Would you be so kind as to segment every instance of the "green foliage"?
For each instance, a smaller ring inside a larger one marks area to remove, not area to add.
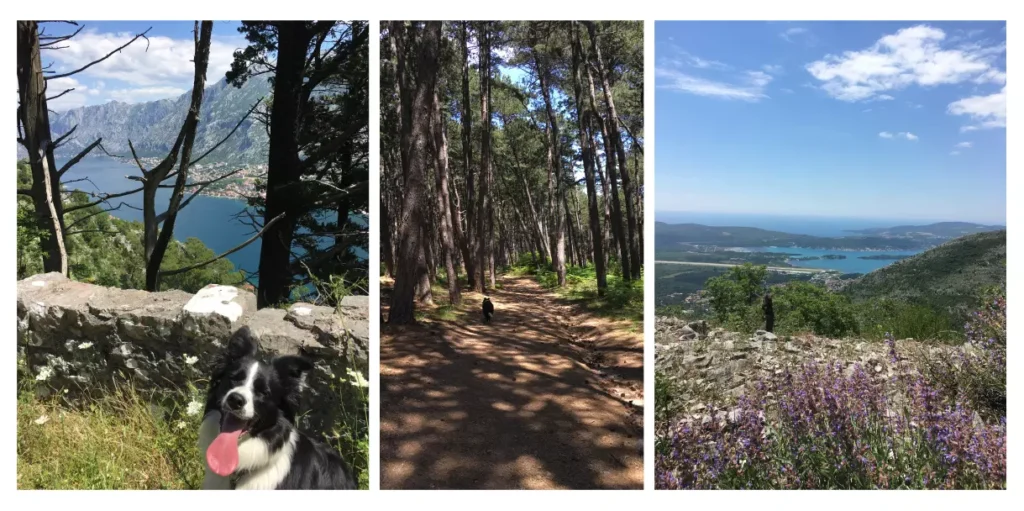
[[[810,331],[817,335],[833,337],[842,337],[857,333],[858,327],[852,305],[846,297],[832,293],[821,286],[805,282],[794,282],[784,286],[779,286],[774,294],[773,305],[776,311],[776,332],[787,334],[805,331]]]
[[[963,322],[987,288],[1006,286],[1006,231],[1002,230],[965,236],[868,274],[843,291],[856,301],[886,298],[915,304],[950,313],[958,325]]]
[[[899,339],[911,338],[957,342],[962,341],[962,334],[948,313],[930,307],[887,298],[880,298],[855,303],[855,309],[861,335],[868,339],[882,340],[887,332]]]
[[[547,266],[538,268],[533,265],[528,254],[517,257],[519,263],[526,262],[530,264],[513,266],[508,269],[510,275],[533,275],[543,287],[554,290],[559,295],[572,301],[580,303],[589,310],[602,316],[632,321],[638,328],[642,328],[643,320],[643,277],[634,281],[623,280],[620,275],[608,273],[607,278],[607,286],[604,296],[599,296],[597,289],[596,269],[591,265],[584,267],[567,266],[565,288],[558,288],[557,274]]]
[[[748,263],[741,266],[734,267],[721,276],[710,278],[705,285],[705,291],[717,320],[727,323],[738,318],[744,318],[750,315],[751,307],[756,305],[763,295],[768,273],[765,266],[755,266]]]
[[[1006,416],[1006,355],[1007,343],[1005,290],[988,293],[980,308],[969,316],[965,329],[967,341],[963,350],[953,357],[934,355],[927,360],[924,369],[925,374],[949,395],[955,396],[969,403],[989,420],[997,420]]]
[[[143,289],[145,285],[145,270],[142,223],[120,220],[105,212],[98,205],[75,210],[65,214],[70,277],[75,280],[110,287],[129,289]],[[19,194],[17,214],[17,268],[18,280],[43,272],[43,257],[40,240],[47,234],[39,227],[31,198]],[[192,293],[210,284],[239,285],[245,280],[228,259],[220,260],[192,271],[161,278],[161,289],[178,289]],[[189,238],[184,242],[175,241],[169,246],[161,265],[162,269],[174,269],[205,261],[216,255],[197,238]],[[90,203],[90,198],[81,191],[65,194],[65,210]],[[26,163],[18,162],[18,188],[31,187],[31,171]]]

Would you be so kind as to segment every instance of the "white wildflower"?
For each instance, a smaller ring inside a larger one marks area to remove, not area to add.
[[[188,365],[193,365],[198,361],[198,357],[196,356],[186,356],[184,362]]]
[[[200,414],[203,409],[203,404],[197,401],[192,400],[187,406],[186,413],[191,416],[195,416]]]
[[[49,378],[53,376],[54,372],[53,368],[50,366],[43,366],[40,370],[36,377],[36,381],[45,381],[49,379]]]
[[[83,342],[78,345],[78,349],[87,349],[92,347],[93,346],[93,342]]]
[[[37,425],[42,425],[48,422],[50,419],[47,415],[43,415],[32,422]]]
[[[188,423],[184,421],[178,421],[176,424],[176,428],[180,430],[186,429],[188,427]]]
[[[347,368],[347,373],[350,378],[349,383],[358,387],[362,388],[366,388],[369,386],[369,382],[365,379],[361,373],[350,368]]]

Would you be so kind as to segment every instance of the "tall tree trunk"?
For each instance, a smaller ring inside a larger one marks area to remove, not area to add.
[[[408,155],[408,161],[403,161],[405,176],[404,194],[399,233],[400,244],[398,270],[391,300],[389,324],[407,324],[415,321],[415,293],[417,285],[427,272],[423,244],[429,241],[423,237],[422,222],[427,209],[426,192],[426,174],[430,131],[431,101],[436,88],[441,25],[440,21],[427,22],[416,42],[418,47],[415,71],[416,84],[409,114],[403,117],[411,121],[408,139],[410,146],[403,156]],[[405,59],[401,52],[398,59]]]
[[[483,291],[477,283],[477,257],[476,250],[477,246],[475,216],[476,203],[474,171],[472,164],[472,139],[471,135],[472,121],[470,86],[470,71],[468,37],[468,31],[469,21],[463,21],[461,29],[462,57],[462,99],[461,106],[463,165],[466,178],[467,199],[466,206],[466,227],[463,250],[467,276],[467,282],[470,289]]]
[[[458,281],[458,274],[454,265],[455,247],[452,237],[453,221],[450,206],[448,175],[448,150],[447,137],[445,131],[445,120],[442,114],[441,101],[435,88],[433,99],[435,166],[435,178],[437,190],[437,209],[440,222],[440,235],[444,262],[448,283],[449,298],[452,305],[457,305],[461,303],[461,296]]]
[[[640,253],[642,245],[637,242],[637,233],[638,225],[633,202],[634,192],[631,178],[627,169],[626,157],[618,122],[618,116],[608,75],[605,70],[599,38],[594,22],[584,21],[589,33],[594,59],[604,95],[607,113],[607,136],[613,143],[614,151],[609,151],[606,142],[606,154],[614,153],[618,161],[618,168],[622,170],[621,175],[626,212],[627,226],[627,241],[630,252],[630,273],[633,279],[639,279],[642,262]]]
[[[301,178],[298,137],[302,114],[301,107],[306,56],[311,36],[304,21],[281,21],[277,23],[278,41],[276,68],[270,120],[270,137],[264,222],[267,223],[284,212],[284,217],[265,231],[261,246],[257,308],[272,306],[287,300],[294,281],[291,269],[291,255],[297,212],[302,211],[301,194],[296,193]]]
[[[586,127],[591,125],[591,117],[593,113],[585,105],[583,101],[582,84],[583,79],[580,67],[584,64],[584,56],[580,39],[579,28],[576,21],[571,21],[572,59],[574,96],[579,129],[579,141],[581,148],[587,189],[590,226],[593,239],[593,250],[598,290],[598,295],[602,296],[606,293],[607,283],[602,233],[595,178],[595,154],[590,142],[590,138],[586,132]]]
[[[490,42],[490,26],[489,22],[483,22],[481,28],[478,32],[478,39],[480,41],[479,58],[480,88],[481,98],[481,127],[480,182],[480,194],[477,211],[477,234],[479,238],[477,258],[480,272],[479,292],[487,292],[486,283],[490,278],[490,265],[492,248],[489,234],[491,230],[491,199],[490,195],[491,175],[491,122],[490,99],[490,55],[491,51]]]
[[[43,267],[45,272],[57,272],[68,276],[68,257],[65,245],[65,233],[63,217],[63,207],[59,176],[54,160],[46,94],[47,88],[42,69],[37,21],[18,21],[18,42],[17,46],[19,99],[18,117],[23,133],[22,143],[27,151],[33,179],[31,193],[37,224],[41,232],[46,234],[40,241],[43,252]]]
[[[593,76],[589,66],[587,66],[587,78],[591,111],[594,112],[593,118],[600,129],[605,149],[606,172],[607,182],[602,184],[606,207],[610,202],[611,210],[611,228],[614,240],[618,247],[623,280],[631,280],[630,248],[626,235],[618,187],[618,175],[616,161],[616,141],[610,137],[610,131],[606,122],[602,118],[598,112],[597,101]],[[590,32],[592,49],[594,33]]]
[[[553,231],[554,247],[552,255],[552,268],[556,273],[559,287],[564,287],[566,283],[565,252],[565,224],[560,210],[564,192],[561,180],[561,153],[559,145],[560,138],[557,118],[554,112],[549,88],[550,84],[550,68],[545,55],[543,62],[535,43],[533,47],[534,65],[539,81],[547,118],[545,125],[545,137],[547,154],[548,176],[548,215],[553,223],[551,227]],[[537,26],[533,24],[531,28]]]

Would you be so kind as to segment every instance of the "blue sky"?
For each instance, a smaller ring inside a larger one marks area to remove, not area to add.
[[[59,73],[74,70],[108,53],[150,27],[148,50],[145,39],[138,41],[101,63],[71,77],[52,80],[49,84],[50,90],[58,92],[71,88],[76,89],[52,102],[50,108],[60,111],[85,105],[102,104],[113,100],[132,103],[150,101],[180,96],[191,88],[194,70],[191,60],[194,54],[193,21],[84,21],[84,30],[72,39],[62,44],[68,48],[43,53],[44,61],[53,63],[52,69]],[[237,31],[238,21],[215,21],[208,76],[208,84],[220,80],[229,68],[234,50],[245,46],[245,40]],[[73,32],[74,26],[50,23],[45,25],[48,34],[63,35]]]
[[[656,164],[655,201],[657,211],[749,213],[895,219],[948,220],[1006,223],[1006,167],[1005,22],[656,22]]]

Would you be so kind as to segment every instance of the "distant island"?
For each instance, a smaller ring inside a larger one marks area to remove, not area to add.
[[[912,257],[909,255],[881,254],[877,254],[879,255],[860,256],[859,259],[870,260],[900,260]]]
[[[827,255],[816,256],[791,257],[790,260],[795,261],[802,261],[823,260],[821,259],[830,260],[842,260],[848,257],[844,255],[826,254]]]

